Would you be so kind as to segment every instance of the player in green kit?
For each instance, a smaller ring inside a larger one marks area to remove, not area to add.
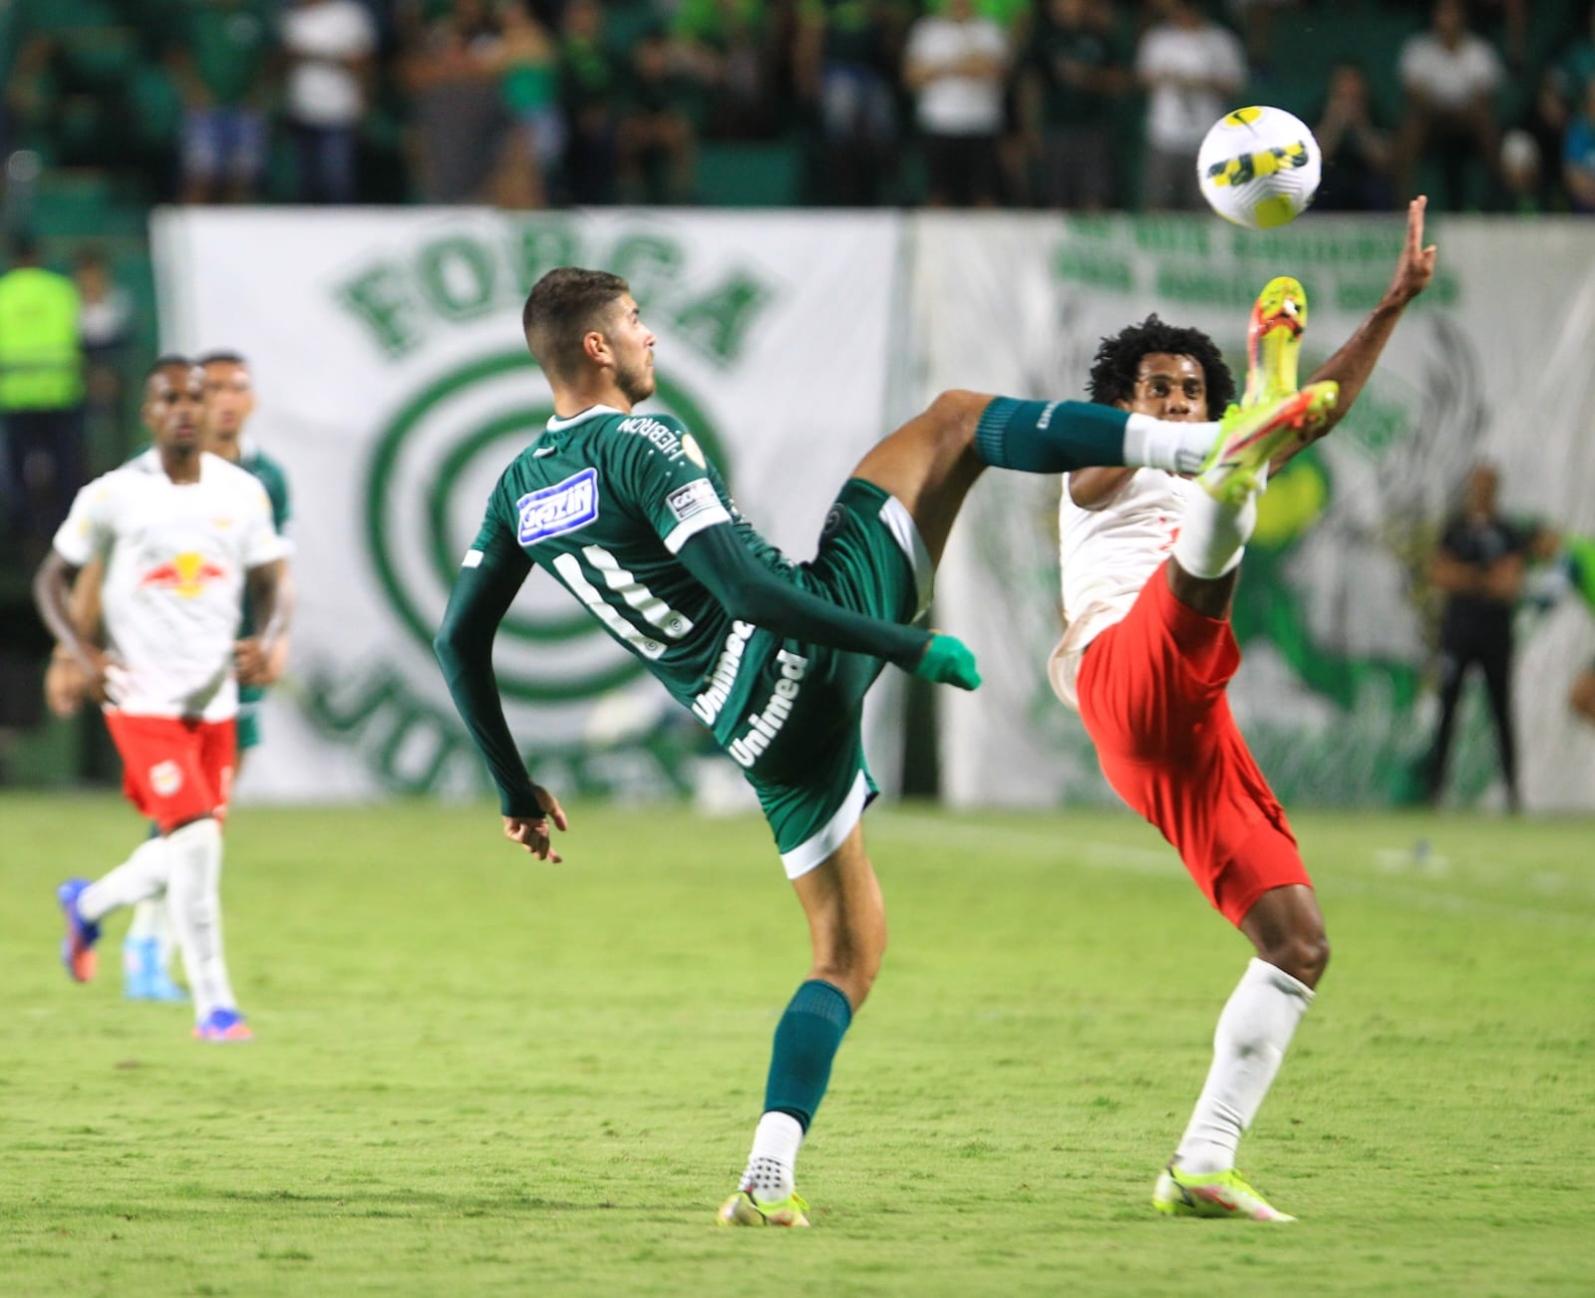
[[[1087,464],[1153,465],[1186,472],[1239,455],[1284,422],[1308,431],[1324,407],[1324,392],[1298,394],[1206,424],[1165,422],[1087,403],[1027,401],[950,391],[874,448],[855,469],[829,512],[814,559],[796,564],[762,539],[736,509],[723,480],[680,420],[634,410],[654,392],[653,345],[624,280],[602,272],[562,267],[534,286],[522,314],[526,342],[552,387],[556,417],[505,471],[490,497],[484,523],[460,570],[435,645],[446,682],[499,790],[505,835],[540,859],[559,861],[550,833],[569,827],[555,794],[532,782],[504,718],[491,663],[496,629],[534,565],[565,587],[709,729],[754,788],[809,924],[813,962],[776,1029],[763,1107],[744,1177],[718,1214],[725,1225],[807,1226],[807,1206],[793,1187],[797,1150],[826,1090],[835,1052],[877,974],[886,945],[885,906],[861,837],[860,816],[875,792],[859,738],[862,697],[888,661],[927,680],[973,689],[980,683],[972,655],[958,639],[908,625],[928,606],[933,572],[967,490],[988,466],[1054,474]]]

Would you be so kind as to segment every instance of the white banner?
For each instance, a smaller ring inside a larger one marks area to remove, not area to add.
[[[626,275],[657,338],[658,408],[682,417],[726,472],[743,510],[768,537],[799,559],[811,555],[829,502],[855,462],[883,431],[900,224],[893,215],[847,217],[629,212],[519,216],[468,210],[227,211],[162,211],[153,222],[165,347],[186,352],[234,348],[251,361],[260,405],[249,433],[286,467],[293,491],[299,601],[292,679],[272,694],[264,717],[266,741],[244,772],[243,793],[260,797],[345,799],[392,791],[475,793],[486,780],[439,677],[429,648],[451,580],[498,474],[552,412],[547,387],[524,351],[519,314],[529,285],[552,266],[580,263]],[[719,782],[708,736],[556,585],[533,574],[500,635],[496,664],[512,724],[543,780],[564,794],[684,792]],[[886,786],[895,782],[901,739],[891,705],[870,753]]]
[[[1436,283],[1409,311],[1354,411],[1333,436],[1271,483],[1246,563],[1234,621],[1246,658],[1230,697],[1263,767],[1287,801],[1353,804],[1400,800],[1428,746],[1436,718],[1428,655],[1435,609],[1422,569],[1467,467],[1485,457],[1501,466],[1505,510],[1586,534],[1595,529],[1595,229],[1576,221],[1523,223],[1457,219],[1430,223],[1441,253]],[[995,216],[974,220],[927,213],[913,221],[911,302],[922,348],[920,399],[954,386],[1032,397],[1082,397],[1097,340],[1153,313],[1212,333],[1239,376],[1244,373],[1246,316],[1258,288],[1277,273],[1301,278],[1311,298],[1303,376],[1347,338],[1389,282],[1403,229],[1399,216],[1362,220],[1315,215],[1286,230],[1256,235],[1206,219]],[[938,621],[970,640],[988,683],[976,696],[940,693],[943,789],[953,802],[976,805],[1111,799],[1078,718],[1054,699],[1043,666],[1059,634],[1055,480],[989,474],[973,494],[938,577]],[[1583,608],[1567,607],[1520,636],[1516,692],[1522,787],[1532,808],[1595,808],[1595,733],[1572,718],[1565,703],[1572,676],[1595,655],[1595,629]],[[1498,767],[1481,698],[1466,709],[1452,757],[1451,796],[1467,802],[1490,796]]]

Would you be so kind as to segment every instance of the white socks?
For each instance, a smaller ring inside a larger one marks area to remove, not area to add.
[[[1199,1174],[1233,1169],[1239,1139],[1252,1122],[1275,1077],[1296,1028],[1314,994],[1304,983],[1272,965],[1254,957],[1219,1017],[1214,1039],[1214,1058],[1204,1087],[1176,1153],[1175,1162],[1180,1171]]]
[[[82,890],[78,899],[78,910],[84,919],[96,923],[116,908],[139,903],[158,895],[166,887],[168,872],[167,838],[156,837],[145,840],[125,862]]]
[[[215,1008],[237,1008],[224,959],[219,893],[222,848],[221,827],[216,820],[209,818],[185,825],[166,838],[170,859],[167,890],[170,920],[181,952],[198,1022],[204,1022]]]
[[[788,1113],[773,1110],[763,1114],[757,1127],[748,1163],[740,1184],[741,1189],[749,1192],[758,1201],[766,1203],[778,1202],[792,1194],[795,1184],[795,1160],[804,1136],[803,1126]]]
[[[1123,446],[1124,464],[1160,469],[1181,474],[1197,473],[1201,468],[1218,437],[1218,422],[1183,422],[1159,420],[1145,414],[1131,413],[1126,424]]]
[[[1256,525],[1258,491],[1250,492],[1240,509],[1219,502],[1202,489],[1188,492],[1188,501],[1173,551],[1173,557],[1182,570],[1195,578],[1212,580],[1223,576],[1240,564],[1245,547]]]
[[[152,938],[162,950],[164,968],[164,951],[170,944],[170,931],[164,897],[156,896],[136,903],[125,938],[129,943]]]

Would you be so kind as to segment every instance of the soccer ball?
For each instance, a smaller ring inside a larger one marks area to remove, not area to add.
[[[1288,223],[1308,207],[1319,185],[1322,165],[1320,148],[1307,126],[1293,115],[1275,107],[1253,106],[1229,112],[1208,131],[1196,159],[1199,181],[1207,202],[1219,216],[1250,229],[1271,229]]]

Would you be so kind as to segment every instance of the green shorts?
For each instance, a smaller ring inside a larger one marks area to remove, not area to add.
[[[237,747],[240,752],[257,747],[261,741],[261,706],[265,696],[265,690],[259,687],[239,686],[239,706],[236,719]]]
[[[772,701],[780,689],[795,689],[778,735],[745,771],[774,835],[787,875],[794,879],[821,864],[846,838],[877,791],[864,755],[861,728],[863,698],[886,664],[870,656],[789,642],[767,660],[752,698]],[[807,590],[855,612],[904,624],[920,618],[930,603],[933,575],[930,556],[907,509],[885,490],[859,479],[848,480],[827,516],[815,559],[802,566],[798,579]]]

